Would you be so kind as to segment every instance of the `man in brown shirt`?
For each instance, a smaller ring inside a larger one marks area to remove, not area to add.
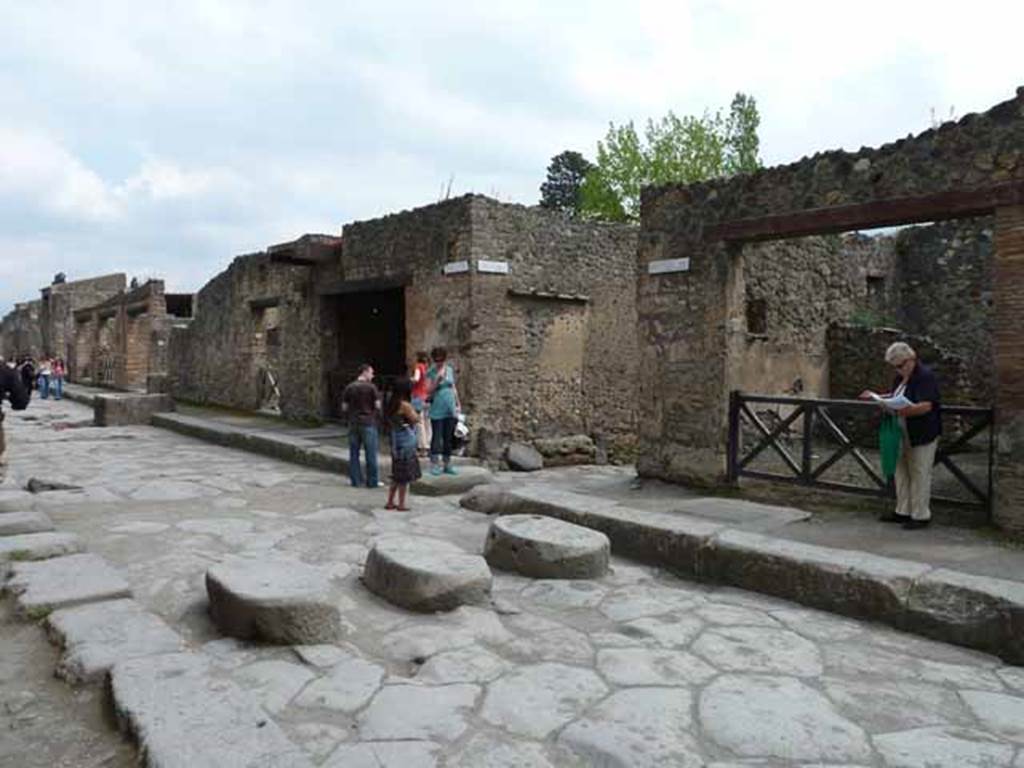
[[[364,483],[360,463],[360,448],[365,449],[366,459],[366,487],[375,488],[379,486],[378,456],[379,444],[378,428],[380,407],[380,394],[373,383],[374,369],[370,364],[360,365],[358,377],[346,387],[342,395],[342,411],[347,414],[349,423],[349,473],[352,486],[359,487]]]

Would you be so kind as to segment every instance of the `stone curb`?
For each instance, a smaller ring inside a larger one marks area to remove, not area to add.
[[[257,431],[182,414],[165,412],[152,415],[150,425],[227,447],[242,450],[317,469],[347,476],[349,465],[347,445],[325,446],[317,442],[293,436]],[[383,453],[379,458],[380,478],[385,481],[390,471],[390,458]],[[452,461],[458,466],[475,466],[475,461],[456,456]]]
[[[739,587],[855,618],[881,622],[908,632],[991,653],[1012,664],[1024,664],[1024,583],[974,575],[913,561],[883,557],[866,552],[812,545],[739,530],[685,515],[649,512],[626,507],[610,501],[554,489],[492,487],[468,493],[460,502],[464,507],[489,514],[542,514],[598,530],[610,537],[613,553],[669,570],[686,579]]]

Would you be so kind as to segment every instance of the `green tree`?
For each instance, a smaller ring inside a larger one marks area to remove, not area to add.
[[[594,166],[578,152],[567,150],[553,157],[547,169],[547,178],[540,188],[541,193],[540,206],[577,215],[580,209],[580,189],[584,179]]]
[[[580,209],[583,216],[620,221],[639,218],[640,192],[643,186],[673,182],[691,183],[717,177],[751,172],[760,168],[758,130],[760,119],[754,98],[737,92],[726,115],[719,112],[680,117],[671,111],[658,121],[648,120],[641,139],[632,121],[622,126],[611,124],[604,140],[598,142],[596,163],[587,175],[580,189]]]

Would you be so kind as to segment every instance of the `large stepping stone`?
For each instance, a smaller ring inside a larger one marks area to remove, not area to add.
[[[182,638],[155,615],[145,610],[135,600],[121,599],[56,610],[47,617],[46,626],[51,639],[65,649],[56,670],[56,675],[72,683],[100,682],[115,663],[132,658],[186,650]]]
[[[416,494],[430,496],[437,496],[457,494],[462,494],[476,486],[494,482],[494,475],[486,468],[473,466],[457,466],[457,475],[433,475],[428,472],[424,472],[423,477],[411,484],[411,491]]]
[[[212,619],[224,633],[242,639],[260,639],[279,644],[313,644],[334,642],[341,637],[341,619],[338,607],[331,594],[331,569],[309,565],[296,560],[277,559],[273,560],[238,560],[219,564],[207,570],[206,583]]]
[[[0,515],[0,536],[10,536],[35,533],[51,532],[55,529],[53,523],[48,516],[41,512],[23,511],[25,512],[16,512]]]
[[[106,560],[94,554],[87,553],[55,558],[38,562],[17,562],[12,564],[9,578],[3,590],[16,596],[16,608],[24,615],[34,618],[40,618],[57,609],[101,601],[130,597],[131,591],[129,584]]]
[[[486,561],[481,556],[470,554],[450,542],[424,537],[405,537],[395,536],[378,540],[367,555],[362,580],[371,591],[395,605],[419,612],[449,611],[463,604],[479,603],[486,600],[491,590],[492,575]]]
[[[286,766],[297,768],[310,768],[313,764],[304,751],[290,741],[280,728],[257,703],[257,699],[229,680],[220,678],[212,660],[197,654],[176,653],[133,659],[117,663],[111,670],[111,693],[115,712],[121,728],[135,737],[146,765],[161,768],[225,768],[229,766]]]
[[[83,547],[77,536],[69,533],[49,532],[42,533],[30,533],[0,537],[0,563],[40,560],[78,553],[82,551]]]
[[[491,566],[537,578],[586,579],[602,577],[607,572],[610,558],[610,541],[605,534],[591,529],[545,516],[524,514],[499,517],[492,522],[486,539],[484,555]]]

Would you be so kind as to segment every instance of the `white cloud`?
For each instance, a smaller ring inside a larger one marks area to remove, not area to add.
[[[101,178],[55,140],[23,130],[16,130],[0,126],[0,200],[16,201],[23,205],[26,199],[33,202],[48,213],[86,220],[109,220],[119,215],[118,203]]]

